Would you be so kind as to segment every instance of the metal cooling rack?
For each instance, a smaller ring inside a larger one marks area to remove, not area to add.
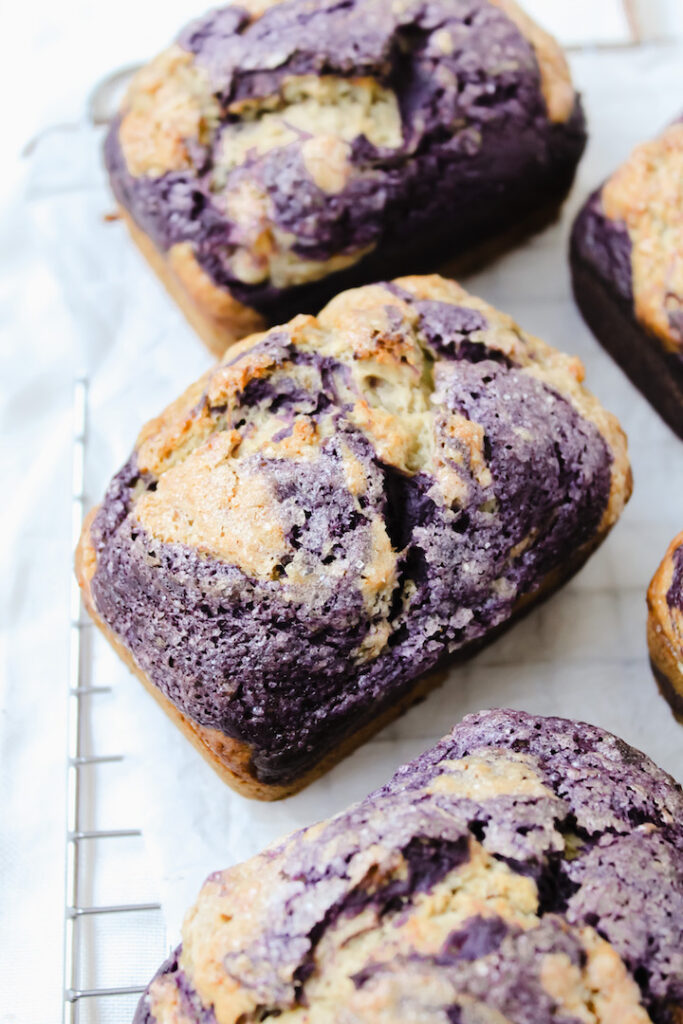
[[[122,979],[114,986],[99,985],[96,980],[101,971],[98,950],[107,945],[107,924],[127,915],[155,916],[155,928],[131,930],[126,933],[126,960],[143,962],[150,958],[150,936],[163,931],[163,917],[159,902],[115,902],[107,905],[93,902],[98,865],[104,845],[129,840],[139,845],[139,856],[143,857],[142,832],[139,828],[88,827],[102,789],[124,759],[123,754],[100,753],[92,749],[92,720],[98,702],[111,692],[111,687],[98,685],[92,659],[93,625],[84,609],[77,582],[72,574],[70,597],[70,646],[68,692],[67,811],[64,945],[64,1024],[128,1024],[132,1018],[131,1007],[145,986]],[[80,376],[74,383],[74,432],[72,478],[72,548],[76,546],[89,502],[86,490],[86,451],[88,432],[88,379]],[[140,956],[130,949],[130,937],[138,931]],[[163,959],[164,951],[161,947],[156,963]]]

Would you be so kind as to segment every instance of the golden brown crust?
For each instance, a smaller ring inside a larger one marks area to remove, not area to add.
[[[669,318],[669,313],[680,313],[683,308],[683,178],[683,123],[677,122],[668,127],[660,136],[637,147],[630,156],[607,181],[602,190],[601,199],[605,215],[611,220],[625,223],[631,243],[631,261],[635,312],[638,320],[658,337],[666,349],[675,352],[680,351],[681,341]]]
[[[282,526],[277,519],[277,500],[264,475],[253,467],[242,468],[229,457],[241,438],[237,431],[225,431],[214,435],[194,452],[194,458],[185,460],[160,478],[157,489],[143,494],[136,507],[136,518],[150,534],[167,543],[183,543],[209,553],[226,562],[240,565],[253,576],[271,578],[285,544]],[[195,498],[197,491],[206,496],[199,508]]]
[[[238,302],[228,291],[218,288],[198,264],[189,243],[183,243],[173,246],[166,255],[162,254],[147,235],[121,206],[120,213],[136,245],[171,297],[176,301],[184,315],[214,356],[220,359],[228,346],[244,336],[264,329],[265,321],[256,311]]]
[[[550,120],[554,122],[566,122],[572,114],[576,99],[569,68],[565,55],[557,41],[528,16],[514,0],[490,0],[494,5],[502,10],[515,25],[532,47],[538,62],[541,81],[541,87]]]
[[[683,532],[681,532],[672,541],[648,588],[647,599],[648,609],[647,638],[650,657],[663,693],[677,716],[683,720],[683,610],[671,607],[667,600],[667,593],[671,586],[674,569],[674,554],[683,544]]]
[[[191,164],[187,142],[202,140],[208,136],[217,122],[220,108],[211,90],[207,73],[194,63],[193,55],[176,45],[172,45],[134,75],[123,103],[119,140],[129,173],[134,176],[146,175],[156,177],[169,171],[187,169]]]

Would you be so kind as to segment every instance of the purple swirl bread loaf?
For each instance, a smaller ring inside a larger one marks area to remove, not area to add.
[[[596,336],[672,429],[683,439],[683,121],[676,121],[655,139],[636,148],[627,161],[589,199],[574,223],[570,254],[575,298],[584,317]]]
[[[683,718],[683,531],[673,539],[648,589],[648,617],[647,636],[652,667],[662,692],[677,715]]]
[[[561,49],[510,0],[247,0],[213,11],[185,29],[174,44],[137,74],[106,140],[105,155],[114,193],[136,241],[206,342],[219,356],[234,339],[302,312],[315,312],[341,288],[428,268],[509,231],[535,213],[557,207],[569,189],[585,140],[583,117]]]
[[[243,341],[141,433],[133,453],[82,532],[78,569],[87,605],[119,650],[225,778],[252,795],[270,799],[294,791],[433,685],[435,670],[481,643],[531,601],[550,592],[579,567],[616,521],[631,490],[625,439],[617,423],[582,386],[583,366],[520,330],[513,321],[447,279],[409,278],[341,293],[316,318],[304,316]]]
[[[274,1016],[283,1024],[655,1024],[676,1024],[683,1008],[683,795],[679,785],[644,755],[607,732],[583,723],[499,710],[469,715],[433,748],[400,769],[388,784],[342,814],[296,833],[247,862],[209,876],[184,922],[182,945],[156,975],[139,1004],[134,1024],[248,1024]]]

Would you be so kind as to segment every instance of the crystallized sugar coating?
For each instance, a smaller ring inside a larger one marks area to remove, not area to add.
[[[293,835],[248,862],[210,876],[184,922],[182,946],[157,974],[139,1005],[134,1024],[245,1024],[275,1015],[289,1024],[346,1024],[350,1022],[494,1024],[575,1024],[671,1024],[683,1003],[683,794],[675,782],[642,754],[604,731],[581,723],[535,717],[516,711],[491,711],[469,716],[434,748],[401,769],[387,785],[340,815]]]
[[[138,226],[171,261],[181,245],[215,285],[262,314],[281,318],[280,293],[350,268],[375,251],[393,259],[406,249],[432,253],[431,263],[507,228],[535,207],[564,193],[585,141],[582,116],[561,49],[510,0],[290,0],[286,3],[230,6],[214,10],[184,29],[177,41],[136,75],[108,137],[104,151],[115,194]],[[320,307],[303,296],[296,309]],[[367,279],[381,274],[369,267]]]
[[[94,609],[152,683],[189,719],[249,745],[252,770],[264,784],[296,779],[359,726],[403,698],[419,678],[508,620],[520,601],[591,548],[617,518],[628,494],[629,476],[624,440],[615,422],[581,386],[582,365],[521,331],[510,319],[441,277],[409,278],[341,294],[316,318],[304,317],[238,344],[223,361],[143,431],[131,459],[113,481],[89,533],[96,565],[89,586]]]

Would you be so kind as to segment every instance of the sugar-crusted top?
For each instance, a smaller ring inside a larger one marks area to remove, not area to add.
[[[162,249],[188,243],[210,279],[245,298],[316,280],[358,262],[386,236],[389,210],[398,225],[411,218],[409,211],[432,206],[423,184],[432,180],[443,204],[452,203],[448,183],[465,159],[476,169],[497,142],[502,163],[523,172],[527,164],[549,159],[551,126],[567,124],[575,110],[575,96],[564,55],[554,41],[510,0],[351,0],[292,0],[286,3],[243,4],[213,10],[183,30],[176,42],[135,75],[107,144],[107,160],[117,196]]]
[[[543,1024],[559,1020],[595,1024],[665,1024],[683,1000],[683,794],[675,782],[643,755],[602,730],[576,722],[539,718],[511,710],[471,714],[433,749],[399,771],[389,784],[346,812],[285,839],[251,861],[210,876],[184,922],[182,947],[151,983],[139,1007],[136,1024],[244,1024],[273,1015],[298,1024],[377,1021]]]
[[[579,359],[563,355],[519,329],[512,320],[450,281],[435,277],[405,279],[346,292],[327,305],[318,318],[298,316],[290,323],[232,346],[220,365],[157,420],[145,426],[136,447],[138,470],[156,478],[158,486],[140,496],[133,513],[149,534],[163,541],[189,544],[242,568],[249,574],[275,578],[280,564],[284,581],[305,582],[304,553],[287,543],[281,498],[269,482],[266,460],[289,460],[304,467],[314,464],[337,437],[344,484],[360,506],[370,486],[363,457],[354,453],[349,431],[365,439],[379,461],[409,476],[426,473],[433,482],[427,494],[439,504],[452,507],[466,502],[471,476],[484,490],[493,484],[482,425],[447,400],[449,379],[467,360],[492,362],[494,374],[502,365],[519,387],[527,380],[533,391],[538,383],[564,394],[580,415],[595,423],[618,455],[617,473],[626,475],[625,456],[613,419],[581,385],[584,371]],[[603,514],[613,522],[621,507],[616,493]],[[308,572],[325,574],[326,549]],[[385,529],[376,529],[376,552],[388,538]],[[513,429],[522,440],[529,428],[521,423]]]
[[[633,301],[637,317],[646,327],[659,337],[668,349],[679,352],[683,349],[683,120],[671,125],[655,139],[640,145],[603,186],[600,195],[601,208],[608,219],[625,227],[630,243],[630,257]]]
[[[295,777],[369,713],[393,703],[411,681],[509,618],[519,601],[582,554],[617,518],[628,495],[630,477],[624,438],[616,422],[580,384],[584,371],[578,359],[560,354],[451,281],[427,276],[343,292],[316,317],[303,317],[242,342],[141,433],[133,457],[114,480],[91,529],[96,556],[91,587],[96,608],[150,678],[191,719],[250,743],[255,770],[262,781]]]

